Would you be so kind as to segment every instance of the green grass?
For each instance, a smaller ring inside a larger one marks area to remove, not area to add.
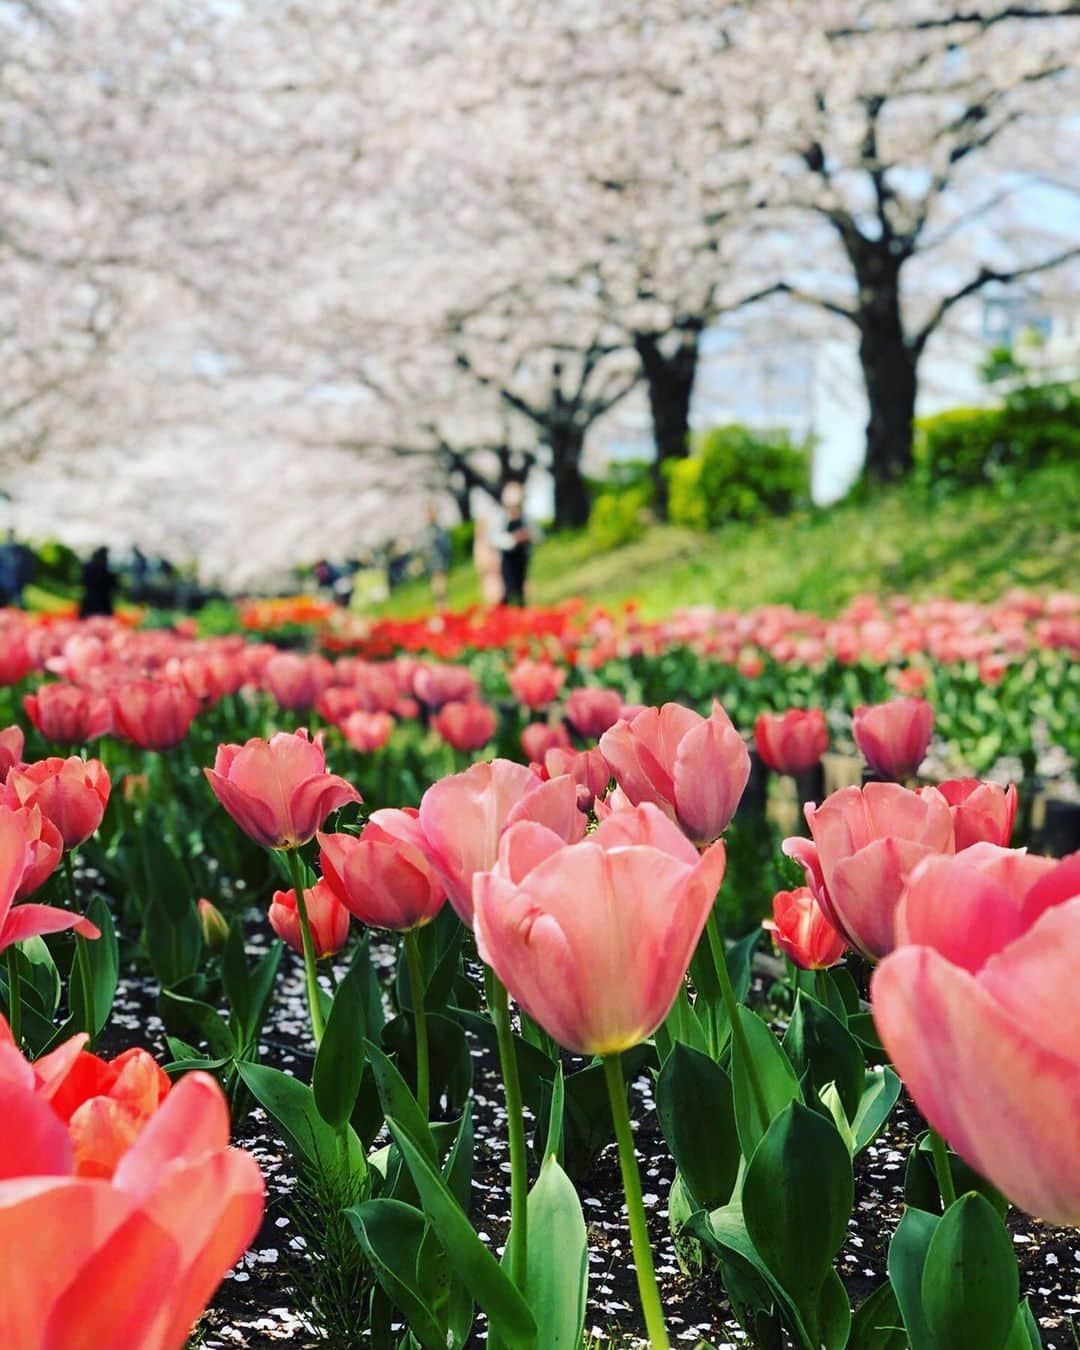
[[[759,604],[784,602],[826,614],[834,613],[855,595],[866,592],[990,599],[1016,584],[1040,591],[1076,587],[1080,572],[1080,468],[1066,465],[1043,468],[1018,481],[977,489],[935,503],[910,485],[830,507],[754,523],[734,523],[707,534],[669,525],[651,525],[639,540],[601,553],[585,531],[551,535],[536,550],[530,575],[529,602],[546,606],[578,595],[605,605],[636,598],[647,615],[661,615],[683,605],[706,604],[743,609]],[[431,609],[428,585],[421,579],[398,588],[378,609],[382,613],[405,618]],[[472,565],[458,565],[450,576],[450,605],[456,609],[479,601]]]

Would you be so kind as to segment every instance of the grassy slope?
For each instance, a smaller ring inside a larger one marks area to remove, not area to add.
[[[1044,590],[1080,586],[1080,465],[1034,471],[1019,485],[978,489],[933,505],[909,487],[886,492],[866,502],[849,501],[824,510],[750,524],[736,523],[706,535],[670,525],[653,525],[638,541],[600,554],[585,533],[566,533],[548,538],[536,551],[530,579],[530,601],[550,604],[578,594],[605,604],[636,597],[647,614],[662,614],[682,605],[705,603],[741,608],[782,601],[830,614],[859,592],[992,598],[1014,584]],[[430,592],[422,580],[400,587],[380,609],[402,618],[430,609]],[[450,600],[454,609],[479,599],[472,566],[457,566],[451,575]]]

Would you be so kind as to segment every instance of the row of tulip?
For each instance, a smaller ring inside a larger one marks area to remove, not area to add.
[[[1080,1223],[1080,1042],[1066,978],[1080,951],[1080,859],[1054,863],[1010,848],[1017,793],[969,779],[916,789],[885,781],[844,789],[806,811],[810,835],[785,842],[807,885],[778,893],[769,927],[788,956],[794,1004],[782,1044],[745,1002],[755,935],[728,946],[717,918],[727,830],[752,771],[747,745],[721,707],[633,706],[618,689],[577,686],[552,662],[517,662],[510,685],[525,707],[561,706],[532,767],[497,757],[442,776],[406,806],[381,806],[357,830],[361,793],[349,774],[329,772],[322,738],[303,730],[219,745],[205,776],[216,799],[288,884],[273,894],[268,921],[304,963],[314,1057],[310,1087],[260,1060],[260,1031],[273,995],[281,948],[252,963],[225,893],[196,903],[184,855],[229,847],[195,797],[193,723],[234,723],[261,705],[236,701],[252,677],[297,712],[313,705],[355,745],[356,716],[412,717],[415,703],[467,726],[482,708],[468,669],[412,660],[330,663],[258,647],[96,627],[23,640],[26,656],[64,678],[25,695],[34,729],[73,747],[92,737],[121,737],[147,752],[148,783],[132,770],[115,796],[104,764],[77,755],[26,762],[22,727],[1,734],[0,875],[9,1031],[0,1046],[8,1169],[0,1183],[0,1221],[36,1237],[12,1245],[0,1322],[11,1346],[74,1346],[123,1300],[103,1344],[176,1346],[262,1217],[262,1187],[252,1160],[227,1149],[226,1099],[239,1114],[253,1097],[274,1118],[315,1192],[345,1213],[363,1269],[358,1324],[391,1304],[421,1346],[464,1346],[478,1305],[488,1318],[489,1345],[572,1345],[581,1339],[586,1307],[587,1234],[574,1181],[613,1131],[619,1151],[645,1326],[655,1347],[669,1344],[641,1200],[624,1077],[652,1065],[661,1127],[679,1169],[671,1219],[715,1261],[737,1315],[754,1337],[840,1347],[1040,1344],[1001,1219],[1007,1198],[1053,1223]],[[853,1161],[885,1124],[904,1080],[933,1129],[909,1162],[908,1209],[890,1248],[890,1280],[854,1313],[833,1265],[852,1207]],[[117,980],[114,910],[100,895],[82,913],[71,858],[82,847],[111,880],[119,926],[139,935],[161,980],[175,1088],[140,1051],[106,1064],[84,1047],[104,1029]],[[466,1216],[471,1174],[470,1037],[492,1045],[503,1072],[510,1144],[512,1225],[504,1267],[495,1261]],[[907,778],[927,751],[933,714],[921,699],[855,710],[852,735],[879,776]],[[801,773],[823,752],[827,722],[813,709],[758,717],[756,748],[777,772]],[[328,958],[344,951],[352,921],[402,936],[390,1021],[365,935],[335,990]],[[525,1107],[535,1116],[538,1172],[530,1189]],[[854,978],[863,960],[876,964],[867,1012]],[[50,1253],[80,1223],[85,1230],[61,1263]],[[482,997],[465,958],[475,951],[486,971]],[[597,1120],[596,1083],[606,1090],[611,1122]],[[84,718],[51,723],[50,701]],[[50,885],[61,905],[28,900]],[[396,781],[379,801],[407,795]]]

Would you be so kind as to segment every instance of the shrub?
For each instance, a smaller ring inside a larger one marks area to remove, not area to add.
[[[808,497],[808,447],[796,445],[785,432],[760,432],[735,423],[713,428],[696,438],[693,454],[686,459],[673,461],[665,468],[669,481],[669,515],[672,521],[697,529],[711,529],[731,520],[747,520],[768,514],[783,514]]]
[[[636,539],[643,533],[648,519],[648,512],[651,501],[651,484],[647,482],[635,486],[602,492],[595,500],[590,512],[588,534],[597,550],[605,551],[619,547]]]
[[[916,422],[914,453],[918,479],[925,487],[947,491],[1002,479],[1049,462],[1073,462],[1080,458],[1080,384],[1050,384],[1019,387],[996,407],[954,409]]]

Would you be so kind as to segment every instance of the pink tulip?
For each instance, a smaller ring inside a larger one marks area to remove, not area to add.
[[[340,729],[347,743],[355,750],[361,753],[372,753],[386,745],[395,724],[394,719],[389,713],[358,710],[345,717],[340,724]]]
[[[855,742],[872,770],[884,778],[898,780],[909,777],[915,773],[925,756],[933,730],[933,708],[925,700],[914,698],[901,698],[881,704],[857,707],[853,715],[852,730]]]
[[[709,719],[679,704],[669,703],[660,708],[646,708],[630,722],[621,721],[602,735],[599,747],[624,795],[635,805],[648,801],[662,808],[697,843],[711,842],[723,832],[735,811],[750,774],[750,762],[746,746],[719,703],[715,703]]]
[[[321,881],[303,891],[315,957],[319,959],[336,954],[344,947],[348,937],[349,913],[330,886]],[[274,892],[268,914],[269,922],[275,933],[298,955],[303,955],[303,943],[295,890]]]
[[[68,758],[52,757],[10,770],[0,797],[0,804],[13,808],[37,806],[59,831],[66,851],[78,847],[95,832],[101,822],[111,789],[110,777],[100,761],[73,756]]]
[[[220,1087],[205,1073],[189,1073],[167,1095],[115,1166],[111,1177],[77,1175],[76,1148],[68,1126],[40,1094],[40,1065],[30,1066],[9,1043],[0,1053],[0,1092],[5,1107],[0,1118],[0,1151],[4,1159],[0,1184],[0,1245],[4,1252],[4,1297],[0,1304],[0,1344],[12,1348],[64,1350],[78,1346],[123,1346],[125,1350],[179,1350],[223,1277],[253,1239],[264,1212],[264,1186],[257,1164],[248,1154],[229,1148],[228,1110]],[[70,1042],[56,1054],[69,1053]]]
[[[914,792],[892,783],[869,783],[862,789],[853,786],[837,790],[818,807],[807,804],[805,812],[813,839],[795,837],[784,840],[783,851],[803,866],[808,887],[834,927],[873,961],[892,951],[894,944],[894,916],[907,876],[922,859],[936,853],[953,853],[952,819],[947,802],[934,787]]]
[[[7,774],[11,767],[22,762],[25,740],[23,729],[16,724],[0,730],[0,785],[6,778]]]
[[[146,679],[126,682],[112,691],[112,708],[115,731],[143,750],[166,751],[178,745],[186,738],[193,720],[200,708],[199,700],[180,687],[159,681]]]
[[[521,745],[527,760],[531,763],[542,764],[548,751],[555,748],[569,748],[570,744],[569,736],[563,724],[552,724],[545,722],[535,722],[526,726],[521,733]]]
[[[952,860],[926,862],[911,878],[906,917],[908,934],[922,939],[896,949],[875,972],[870,989],[875,1023],[887,1052],[923,1115],[960,1156],[1024,1210],[1053,1224],[1080,1225],[1080,1029],[1075,988],[1080,937],[1080,854],[1035,874],[1028,864],[1002,858],[990,845],[977,845]],[[970,928],[993,930],[993,938],[960,932],[965,917]]]
[[[317,697],[327,680],[328,668],[327,663],[316,657],[305,656],[292,652],[279,652],[268,659],[262,670],[261,680],[262,686],[281,707],[294,711],[306,711],[313,707]]]
[[[257,842],[268,848],[296,848],[312,838],[331,812],[350,802],[362,801],[359,792],[343,778],[327,773],[321,735],[311,742],[306,728],[294,733],[277,732],[268,741],[253,737],[244,745],[219,745],[213,769],[203,770],[219,800],[238,825]]]
[[[464,667],[444,665],[426,665],[417,669],[413,675],[412,688],[417,698],[431,711],[436,711],[451,702],[469,702],[475,698],[477,688],[475,680]]]
[[[565,1047],[583,1055],[611,1055],[631,1047],[650,1036],[670,1010],[710,911],[725,868],[724,847],[717,842],[700,857],[684,835],[652,803],[612,815],[587,840],[555,849],[547,833],[529,824],[514,825],[502,839],[499,868],[479,874],[475,883],[476,931],[479,951],[521,1007]]]
[[[324,880],[351,914],[368,926],[403,932],[423,925],[434,919],[446,901],[445,886],[426,854],[427,843],[419,822],[419,813],[413,809],[389,809],[373,812],[359,837],[343,834],[319,834],[320,862]]]
[[[480,701],[446,703],[431,719],[431,724],[441,737],[456,750],[466,752],[478,749],[487,744],[495,734],[496,718],[492,709]]]
[[[1005,848],[1010,844],[1017,807],[1017,792],[1014,784],[1003,789],[999,784],[969,778],[942,782],[937,786],[950,806],[954,827],[955,845],[958,852],[982,840]]]
[[[81,745],[110,732],[113,724],[112,709],[108,698],[74,685],[57,683],[41,685],[35,693],[25,695],[23,701],[28,717],[37,730],[48,739],[69,746]]]
[[[29,860],[15,895],[16,902],[23,900],[43,885],[59,866],[64,852],[64,842],[59,830],[42,812],[36,804],[15,809],[13,813],[19,820],[30,851]]]
[[[0,631],[0,686],[5,687],[20,683],[34,668],[34,662],[28,650],[25,640],[10,631]]]
[[[556,699],[566,679],[566,671],[546,661],[534,661],[525,659],[519,662],[508,674],[508,684],[517,699],[528,708],[537,709],[547,707]]]
[[[365,707],[363,694],[359,689],[347,686],[334,685],[322,690],[316,699],[315,707],[320,716],[330,723],[339,726],[353,713]]]
[[[773,901],[773,917],[762,924],[777,946],[798,966],[804,969],[823,969],[838,964],[847,948],[846,939],[831,923],[809,889],[802,887],[795,890],[778,892]]]
[[[419,821],[426,843],[426,853],[440,875],[455,911],[468,926],[472,926],[472,885],[474,873],[491,869],[497,859],[500,837],[509,826],[519,820],[532,820],[546,825],[568,843],[583,837],[588,821],[578,808],[576,784],[568,777],[558,777],[545,782],[525,766],[501,758],[473,765],[466,771],[440,780],[427,789],[419,807]]]
[[[30,888],[23,886],[35,863],[35,851],[25,832],[26,824],[20,813],[0,806],[0,952],[26,938],[74,929],[85,937],[95,939],[100,936],[99,930],[90,922],[69,911],[51,906],[31,903],[15,904],[16,899]]]
[[[574,731],[584,739],[597,739],[618,721],[623,714],[623,697],[619,691],[605,688],[584,687],[573,690],[566,699],[564,706],[564,714]]]
[[[774,772],[791,775],[801,774],[816,766],[828,748],[829,736],[823,711],[817,708],[807,710],[792,708],[781,714],[762,712],[756,719],[754,730],[756,748],[763,763]]]
[[[611,770],[600,749],[596,748],[580,751],[569,748],[554,747],[546,752],[544,759],[544,769],[550,778],[568,774],[578,786],[578,803],[581,810],[588,811],[592,808],[594,801],[607,790],[611,777]]]

